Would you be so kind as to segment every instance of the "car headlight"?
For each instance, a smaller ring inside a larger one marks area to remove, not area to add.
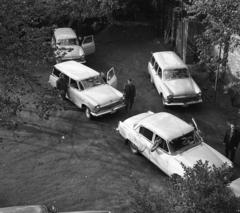
[[[168,95],[167,98],[167,100],[171,100],[173,97],[173,95]]]
[[[99,110],[100,109],[100,105],[96,105],[95,108],[95,109]]]
[[[231,168],[235,167],[234,166],[232,162],[228,162],[227,165]]]
[[[203,93],[199,92],[197,95],[198,98],[201,98],[201,94]]]
[[[125,101],[125,97],[123,95],[120,100],[120,102],[124,102]]]
[[[85,54],[81,54],[83,55],[80,55],[80,59],[83,60],[85,60]]]

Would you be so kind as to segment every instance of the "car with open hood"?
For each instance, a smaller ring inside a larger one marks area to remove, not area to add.
[[[95,52],[95,44],[93,35],[88,36],[84,37],[82,41],[80,41],[76,34],[74,30],[66,27],[67,28],[58,28],[54,30],[54,33],[52,38],[51,45],[54,50],[55,57],[57,63],[70,60],[74,60],[81,63],[86,63],[85,56],[91,54]]]
[[[106,114],[110,114],[114,113],[118,110],[125,106],[125,103],[123,93],[117,90],[117,79],[114,68],[111,68],[107,73],[107,82],[105,83],[100,74],[100,73],[82,64],[75,61],[67,61],[55,65],[51,74],[49,78],[49,82],[52,87],[56,88],[57,81],[62,73],[66,81],[67,86],[67,90],[66,97],[67,98],[80,108],[85,110],[86,117],[90,120],[93,116],[97,117]]]
[[[202,102],[201,94],[202,94],[200,89],[196,83],[191,76],[187,66],[180,58],[177,54],[171,51],[163,51],[161,52],[157,52],[153,53],[151,58],[148,64],[148,71],[151,83],[154,84],[158,92],[162,97],[163,106],[176,105],[186,106],[188,105],[200,103]]]
[[[16,206],[10,207],[0,208],[0,213],[112,213],[109,211],[97,211],[93,210],[89,211],[80,211],[62,212],[58,212],[55,207],[48,209],[46,206],[42,205],[30,205],[28,206]]]
[[[208,161],[210,166],[214,164],[217,167],[221,167],[224,163],[227,170],[233,167],[233,165],[231,161],[216,150],[204,142],[196,123],[193,118],[193,126],[173,115],[165,112],[155,113],[149,111],[149,112],[142,113],[129,118],[124,121],[120,121],[117,129],[123,138],[129,142],[131,151],[135,154],[140,153],[144,155],[148,159],[169,176],[175,175],[184,176],[184,170],[180,163],[192,168],[199,160]],[[157,139],[162,142],[155,146]]]

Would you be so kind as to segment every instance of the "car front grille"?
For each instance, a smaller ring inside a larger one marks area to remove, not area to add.
[[[100,107],[100,111],[103,111],[111,109],[121,104],[121,102],[119,101],[115,101],[117,102],[113,102],[111,103]]]
[[[195,96],[193,97],[182,97],[176,98],[178,97],[173,97],[171,100],[172,103],[177,103],[182,102],[186,103],[184,102],[198,101],[199,99],[199,98]]]

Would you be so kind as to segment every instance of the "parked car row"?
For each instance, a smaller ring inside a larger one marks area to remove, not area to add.
[[[233,168],[233,164],[230,160],[214,149],[205,143],[203,138],[194,119],[193,120],[193,126],[173,115],[165,112],[155,113],[149,111],[134,116],[119,122],[117,130],[124,139],[129,142],[131,150],[133,154],[141,153],[148,159],[169,176],[178,175],[183,176],[184,172],[181,163],[191,167],[200,160],[208,161],[210,165],[214,165],[220,168],[223,164],[227,164],[226,170]],[[60,74],[64,74],[68,87],[66,97],[79,107],[85,110],[86,117],[90,119],[94,116],[101,116],[105,114],[113,113],[125,106],[124,96],[123,93],[117,90],[117,78],[115,74],[114,68],[110,69],[107,74],[107,82],[105,83],[98,72],[80,63],[85,63],[85,57],[81,56],[83,51],[74,47],[74,51],[69,53],[63,57],[63,62],[55,65],[49,79],[50,84],[55,87]],[[147,67],[151,83],[154,84],[158,92],[162,97],[162,102],[163,106],[169,106],[174,105],[185,106],[202,103],[201,90],[191,76],[187,66],[174,52],[170,51],[159,52],[153,53]],[[55,31],[53,42],[53,46],[58,45],[65,45],[69,46],[69,42],[73,45],[79,45],[76,39],[76,35],[70,37],[67,33],[75,34],[71,31],[64,28]],[[93,45],[93,36],[88,45],[89,50],[86,50],[86,54],[95,52],[95,44]],[[85,51],[86,45],[82,42],[82,47]],[[73,55],[77,52],[79,52],[78,58]],[[65,61],[72,59],[76,61]],[[158,141],[157,147],[155,142]]]

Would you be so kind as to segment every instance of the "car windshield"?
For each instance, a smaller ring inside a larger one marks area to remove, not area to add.
[[[101,78],[99,74],[98,76],[92,77],[81,81],[82,85],[83,85],[84,89],[87,89],[97,86],[104,84],[104,82],[102,78]]]
[[[71,38],[73,39],[59,39],[57,42],[57,44],[61,46],[70,45],[78,45],[78,42],[76,38]]]
[[[169,144],[169,148],[173,156],[174,155],[175,155],[183,152],[190,149],[195,146],[199,145],[201,142],[201,141],[199,137],[195,131],[193,131],[185,135],[168,142]]]
[[[188,78],[190,76],[189,73],[188,69],[175,69],[173,70],[166,70],[163,72],[163,76],[164,80],[180,79],[184,78]]]

